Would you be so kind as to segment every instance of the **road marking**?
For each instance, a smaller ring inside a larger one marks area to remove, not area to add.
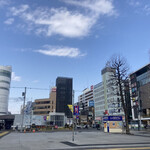
[[[5,135],[9,132],[7,131],[0,133],[0,137]]]
[[[138,150],[149,149],[150,150],[150,147],[133,147],[131,148],[116,148],[106,149],[108,148],[104,149],[90,149],[93,150],[132,150],[133,149],[137,150],[140,149]]]

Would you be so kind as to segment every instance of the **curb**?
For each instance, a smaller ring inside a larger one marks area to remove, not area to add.
[[[0,139],[9,134],[11,132],[9,131],[5,131],[1,133],[0,134]]]

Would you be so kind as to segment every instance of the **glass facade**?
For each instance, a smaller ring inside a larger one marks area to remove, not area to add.
[[[60,126],[64,126],[64,116],[62,115],[53,115],[51,116],[50,117],[50,121],[52,121],[54,125]]]
[[[72,105],[72,90],[73,92],[72,87],[72,78],[68,78],[58,77],[56,80],[57,93],[56,96],[56,112],[60,112],[65,113],[65,116],[66,114],[67,118],[71,118],[72,117],[72,113],[68,107],[68,104]]]
[[[137,81],[139,82],[140,86],[142,86],[150,82],[150,71],[146,72],[141,75],[137,77]]]
[[[138,113],[139,105],[141,110],[140,112],[141,116],[147,115],[146,114],[146,109],[149,109],[150,107],[149,103],[150,99],[150,93],[149,95],[150,87],[150,64],[148,64],[130,75],[130,79],[131,93],[132,112],[134,117],[133,119],[138,119],[138,117],[139,111]]]

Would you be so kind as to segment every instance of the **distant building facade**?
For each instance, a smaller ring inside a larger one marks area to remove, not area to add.
[[[99,120],[99,118],[103,116],[105,111],[105,103],[104,94],[104,90],[103,83],[101,82],[99,83],[95,85],[94,84],[93,94],[95,106],[95,119],[98,120]]]
[[[3,115],[8,114],[8,105],[9,91],[10,87],[11,77],[12,68],[9,66],[0,66],[0,115]]]
[[[28,101],[25,107],[24,112],[25,115],[31,115],[33,112],[33,108],[35,103],[31,101]]]
[[[66,114],[67,118],[71,118],[72,117],[72,113],[68,107],[68,104],[72,105],[73,101],[73,79],[71,78],[62,77],[58,77],[56,80],[57,93],[56,96],[56,112],[65,113],[65,116]]]
[[[82,112],[85,111],[83,112],[88,112],[89,110],[89,102],[92,101],[93,101],[93,86],[91,86],[91,89],[87,88],[83,90],[83,94],[82,94],[78,96],[78,100],[80,108],[82,108]]]
[[[147,65],[143,67],[131,74],[130,75],[130,80],[131,94],[131,98],[132,114],[133,120],[137,120],[139,119],[139,115],[141,116],[141,120],[146,121],[147,121],[148,125],[150,125],[150,64]]]
[[[48,116],[50,112],[55,112],[56,108],[56,87],[55,87],[51,89],[50,96],[49,98],[41,99],[36,99],[35,102],[33,112],[34,115],[39,115]]]
[[[94,123],[95,117],[94,103],[93,96],[93,84],[90,89],[88,88],[87,88],[83,90],[83,94],[79,95],[78,98],[78,103],[80,110],[80,123],[84,123],[82,124],[89,123],[87,124],[92,125]]]

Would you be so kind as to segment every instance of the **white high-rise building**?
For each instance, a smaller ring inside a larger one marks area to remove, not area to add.
[[[12,69],[11,66],[0,66],[0,115],[4,115],[8,113],[8,103],[9,93],[11,78],[11,73]]]
[[[115,82],[114,78],[112,77],[115,71],[114,69],[106,67],[106,68],[103,69],[101,73],[102,73],[102,82],[95,85],[93,90],[93,94],[95,105],[95,117],[96,121],[99,117],[101,117],[105,115],[124,115],[124,114],[120,99],[120,96],[117,95],[118,87],[114,82]]]
[[[91,86],[91,89],[87,88],[83,90],[83,94],[79,95],[78,97],[78,101],[81,108],[85,107],[84,108],[84,110],[88,110],[89,108],[89,101],[93,101],[93,86]]]

